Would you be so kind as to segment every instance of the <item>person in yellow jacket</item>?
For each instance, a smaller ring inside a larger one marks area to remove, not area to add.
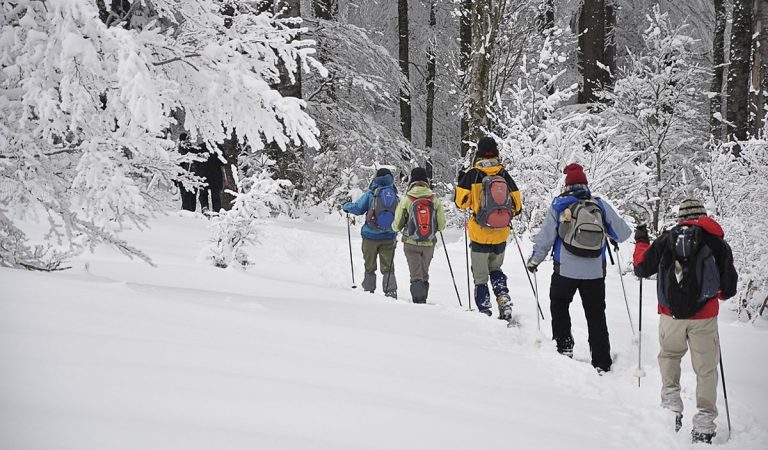
[[[455,192],[455,203],[461,209],[469,209],[472,213],[468,228],[471,252],[471,264],[475,287],[474,296],[479,311],[489,316],[493,315],[487,283],[489,278],[499,307],[499,319],[510,320],[512,317],[512,303],[507,285],[507,278],[501,269],[504,259],[506,244],[510,231],[510,219],[520,213],[522,208],[521,195],[514,181],[499,160],[499,152],[495,140],[489,136],[479,140],[473,167],[460,177]]]
[[[402,231],[404,252],[408,263],[410,274],[410,287],[413,303],[426,303],[429,290],[429,267],[434,255],[435,246],[437,239],[435,234],[445,229],[446,222],[444,210],[440,201],[430,189],[426,169],[418,167],[411,171],[409,187],[405,197],[398,203],[395,214],[392,229],[398,232]],[[413,211],[422,217],[418,220]]]

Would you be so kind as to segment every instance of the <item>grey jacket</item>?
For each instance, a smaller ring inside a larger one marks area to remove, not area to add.
[[[559,218],[562,211],[583,196],[590,196],[589,190],[583,190],[574,195],[563,195],[554,199],[546,215],[545,221],[540,231],[536,236],[534,248],[531,259],[534,263],[539,264],[545,259],[551,249],[555,267],[555,272],[565,277],[573,279],[596,279],[605,277],[606,258],[605,253],[607,243],[603,248],[602,256],[594,258],[582,257],[574,255],[563,246],[558,234]],[[598,198],[595,198],[603,211],[603,215],[609,237],[619,242],[627,240],[631,235],[632,231],[628,224],[622,219],[618,215],[612,207]]]

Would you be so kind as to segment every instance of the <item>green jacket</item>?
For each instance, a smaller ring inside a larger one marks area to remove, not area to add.
[[[424,198],[435,194],[426,186],[418,183],[412,186],[398,204],[392,226],[393,230],[399,232],[403,230],[407,223],[412,204],[411,197],[418,198]],[[446,224],[445,213],[442,205],[439,199],[435,196],[433,199],[435,210],[437,226],[438,231],[444,231]],[[429,241],[417,241],[410,239],[403,235],[402,240],[404,243],[421,246],[434,246],[438,238]]]

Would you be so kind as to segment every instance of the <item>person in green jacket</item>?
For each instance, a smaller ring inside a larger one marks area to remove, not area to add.
[[[410,274],[410,287],[413,303],[426,303],[429,289],[429,267],[434,254],[434,250],[437,239],[435,235],[440,231],[444,230],[446,222],[444,210],[440,201],[430,189],[426,169],[418,167],[411,170],[410,183],[406,195],[397,206],[392,227],[393,231],[402,231],[405,255],[408,263]]]

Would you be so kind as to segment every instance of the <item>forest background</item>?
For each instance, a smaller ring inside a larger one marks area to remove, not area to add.
[[[225,212],[213,218],[208,258],[216,266],[249,265],[248,244],[258,237],[259,222],[280,213],[298,217],[338,211],[340,203],[365,189],[374,171],[383,164],[397,169],[402,187],[412,166],[427,166],[437,192],[449,201],[458,171],[471,161],[473,142],[489,133],[500,143],[502,158],[524,195],[524,213],[514,226],[521,235],[537,229],[550,200],[562,190],[562,167],[573,161],[585,166],[593,191],[609,199],[634,224],[647,223],[655,235],[674,223],[676,206],[687,194],[703,198],[711,215],[722,223],[733,248],[741,284],[735,306],[746,320],[753,317],[768,295],[768,255],[763,249],[768,236],[763,213],[768,196],[768,150],[765,95],[768,90],[768,2],[761,0],[562,0],[430,1],[46,0],[2,1],[0,21],[0,265],[35,270],[64,270],[72,256],[104,243],[152,263],[147,255],[120,236],[126,226],[143,227],[151,215],[167,210],[180,183],[190,188],[203,182],[182,168],[193,156],[178,153],[178,136],[184,132],[217,152],[226,167]],[[47,231],[37,236],[24,226],[31,220],[47,222]],[[465,217],[451,209],[451,223],[460,226]]]

